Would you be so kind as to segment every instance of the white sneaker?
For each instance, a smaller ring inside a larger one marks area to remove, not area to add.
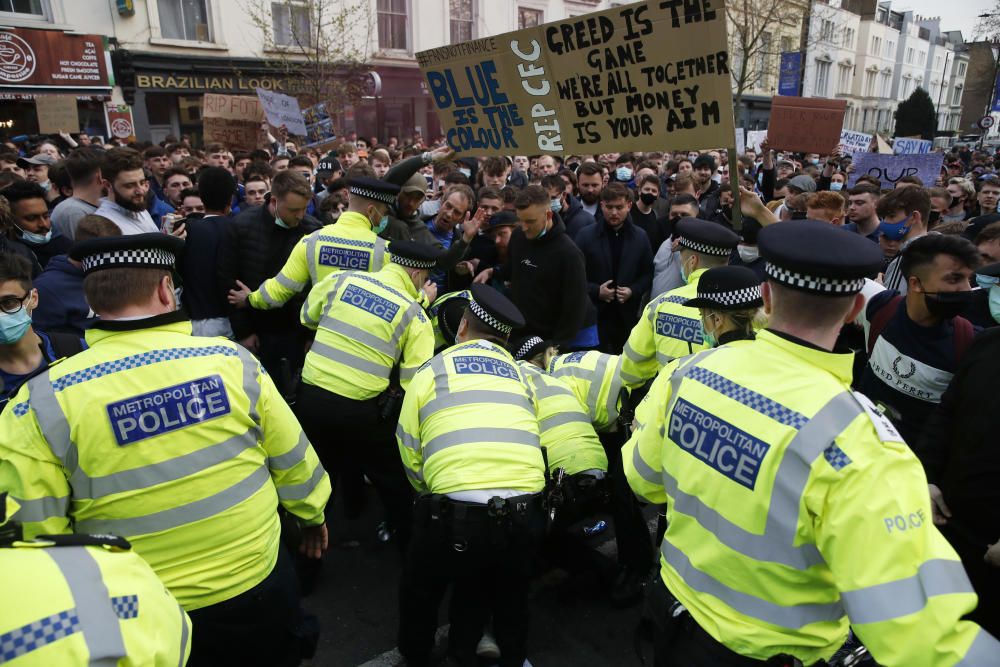
[[[485,631],[477,646],[476,651],[476,656],[486,659],[494,660],[499,659],[501,655],[499,647],[492,635]]]

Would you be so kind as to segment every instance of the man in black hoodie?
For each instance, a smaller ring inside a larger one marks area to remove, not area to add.
[[[518,194],[515,204],[519,228],[510,239],[508,261],[497,270],[497,277],[511,283],[511,298],[526,319],[526,327],[518,335],[536,335],[546,340],[553,340],[566,349],[596,346],[596,312],[587,295],[587,282],[583,255],[567,235],[563,223],[554,218],[549,194],[541,186],[529,186]],[[475,282],[488,284],[494,273],[493,268],[478,273]],[[580,335],[589,332],[589,339]]]

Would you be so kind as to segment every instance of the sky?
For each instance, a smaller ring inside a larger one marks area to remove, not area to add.
[[[942,16],[941,26],[943,30],[961,30],[964,39],[971,40],[974,35],[974,28],[978,21],[977,15],[994,10],[997,6],[997,0],[952,0],[948,2],[941,0],[892,0],[892,10],[899,11],[911,10],[920,15],[926,17]]]

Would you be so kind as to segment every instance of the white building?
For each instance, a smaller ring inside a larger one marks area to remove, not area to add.
[[[860,116],[860,104],[853,94],[854,79],[859,45],[861,16],[842,7],[839,1],[833,0],[828,4],[815,2],[810,13],[809,42],[804,67],[803,96],[848,99],[845,120],[845,127],[853,128],[859,121],[855,118]]]

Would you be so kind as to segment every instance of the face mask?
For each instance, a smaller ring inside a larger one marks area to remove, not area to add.
[[[880,221],[879,229],[880,233],[886,236],[891,240],[902,240],[906,236],[912,226],[908,224],[911,216],[908,216],[898,223],[888,223],[884,221]]]
[[[844,184],[840,182],[831,182],[830,186],[830,190],[836,192],[841,191],[843,188]]]
[[[658,197],[655,193],[646,193],[640,194],[640,199],[644,205],[650,206],[655,203],[655,202]]]
[[[740,258],[744,263],[749,264],[755,261],[759,258],[759,250],[757,246],[738,245],[737,250]]]
[[[688,281],[689,275],[686,269],[685,263],[682,261],[680,268],[680,273],[683,283],[687,285]]]
[[[52,233],[51,229],[43,235],[26,231],[15,225],[20,232],[21,232],[22,240],[31,245],[43,245],[48,243],[52,237]]]
[[[936,293],[924,292],[924,300],[927,308],[930,314],[943,319],[950,319],[962,313],[968,306],[972,299],[972,292],[968,291],[960,292],[938,292]]]
[[[976,281],[979,286],[984,289],[989,290],[989,297],[988,302],[991,315],[994,320],[1000,324],[1000,278],[992,276],[988,276],[977,274]]]
[[[561,198],[553,198],[550,203],[550,207],[553,212],[557,213],[562,210],[562,203]]]
[[[818,166],[820,161],[818,160],[820,159],[813,159],[809,161],[812,165],[816,165]]]
[[[290,226],[286,223],[279,217],[275,216],[275,224],[281,228],[286,229],[290,229]]]
[[[632,169],[623,166],[616,169],[616,179],[623,182],[627,182],[631,180],[633,175]]]
[[[41,182],[38,184],[47,194],[51,189],[51,182],[47,180],[47,181]]]
[[[389,219],[388,215],[383,215],[379,222],[379,223],[373,230],[377,235],[381,234],[385,230],[389,223]]]
[[[703,341],[706,344],[711,348],[718,347],[718,341],[714,335],[710,334],[707,330],[705,326],[704,320],[701,320],[700,323]]]
[[[471,170],[464,168],[459,168],[459,170],[458,170],[461,174],[467,178],[471,178]]]
[[[10,345],[16,343],[24,336],[31,324],[31,318],[26,307],[22,307],[18,312],[11,314],[0,313],[0,344]]]

